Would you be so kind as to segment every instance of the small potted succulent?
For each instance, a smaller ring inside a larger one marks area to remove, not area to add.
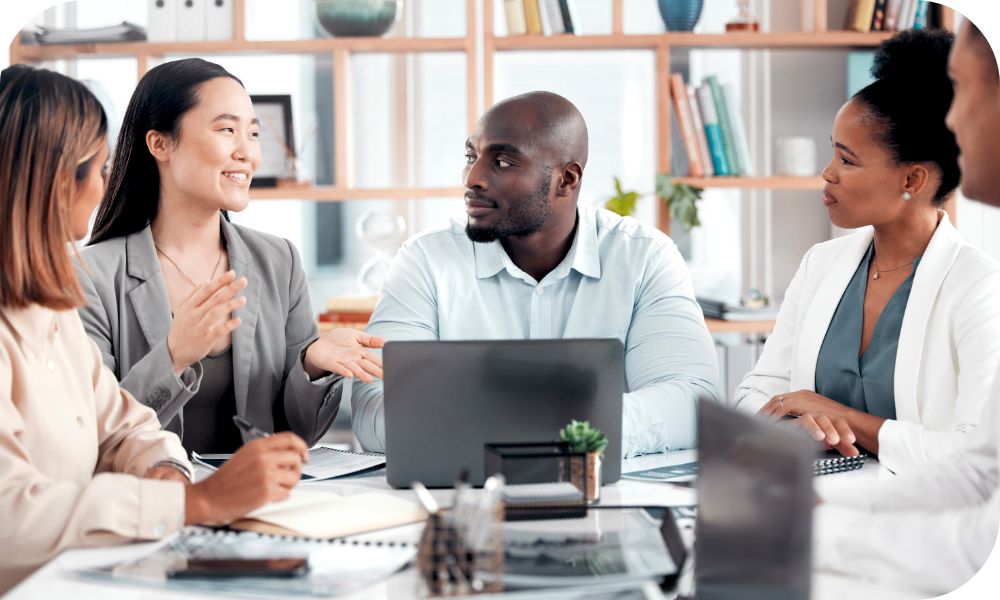
[[[588,503],[598,502],[600,494],[602,455],[608,444],[608,438],[599,430],[591,426],[589,421],[580,421],[574,420],[560,431],[560,437],[570,444],[571,451],[587,453],[587,487],[586,494]]]

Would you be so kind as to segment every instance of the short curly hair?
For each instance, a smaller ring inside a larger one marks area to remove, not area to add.
[[[942,178],[933,200],[936,205],[942,205],[957,187],[960,179],[958,160],[959,150],[954,136],[944,123],[953,98],[953,86],[947,74],[947,60],[955,38],[952,33],[941,30],[907,30],[899,33],[882,43],[877,51],[871,72],[876,81],[859,91],[854,98],[864,104],[875,136],[888,150],[894,161],[899,164],[927,162],[935,165]]]

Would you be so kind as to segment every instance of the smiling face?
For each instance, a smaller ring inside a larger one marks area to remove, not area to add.
[[[218,77],[202,83],[197,90],[198,102],[181,117],[178,139],[166,141],[163,151],[158,154],[162,185],[171,188],[187,200],[214,210],[242,211],[249,203],[249,187],[251,179],[261,160],[261,153],[258,137],[260,128],[249,95],[239,83],[229,77]],[[154,140],[149,142],[154,149],[157,144]]]
[[[1000,75],[996,73],[997,66],[986,53],[991,51],[985,39],[977,39],[967,24],[960,32],[949,58],[948,71],[954,85],[954,98],[946,120],[947,127],[954,132],[960,151],[959,163],[962,175],[960,185],[964,195],[1000,207]]]
[[[81,240],[86,236],[91,216],[103,196],[107,171],[108,154],[107,137],[102,137],[96,152],[88,159],[84,161],[86,167],[82,179],[77,180],[76,193],[69,208],[70,228],[74,240]]]
[[[888,150],[871,135],[872,122],[864,105],[858,99],[852,99],[841,108],[835,119],[832,137],[834,155],[822,174],[825,181],[823,200],[833,224],[839,227],[849,229],[870,225],[878,225],[898,219],[908,207],[902,196],[906,188],[908,166],[896,164]]]
[[[531,137],[531,125],[522,121],[513,126],[516,121],[504,118],[502,114],[492,113],[483,117],[466,143],[466,165],[463,171],[468,219],[466,233],[473,242],[490,242],[504,238],[530,235],[542,229],[552,211],[550,193],[552,170],[540,160],[539,154],[529,141]]]

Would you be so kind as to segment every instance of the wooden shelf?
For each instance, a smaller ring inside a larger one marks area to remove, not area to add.
[[[238,41],[234,40],[186,42],[139,42],[53,45],[19,45],[17,50],[20,60],[37,61],[85,57],[160,56],[175,54],[190,54],[194,55],[263,53],[270,54],[311,54],[328,53],[340,50],[362,53],[453,52],[464,52],[468,50],[468,38],[405,38],[353,37],[347,38],[266,41]]]
[[[710,333],[727,333],[760,334],[765,335],[770,333],[773,329],[775,324],[774,320],[756,321],[729,321],[711,318],[706,318],[705,321]]]
[[[826,182],[820,177],[721,177],[699,178],[684,176],[677,176],[673,180],[701,188],[726,188],[749,189],[794,190],[821,190]]]
[[[716,34],[670,33],[651,35],[612,34],[608,35],[554,35],[550,36],[528,35],[493,37],[490,41],[496,50],[543,50],[566,49],[586,50],[629,49],[656,49],[662,47],[718,48],[755,48],[759,49],[873,47],[892,36],[892,32],[866,33],[837,31],[817,33],[798,32],[778,33],[720,33]]]
[[[463,188],[444,187],[440,188],[346,188],[331,186],[305,187],[291,187],[259,188],[251,188],[250,197],[255,200],[306,200],[329,201],[366,200],[404,200],[420,198],[462,198],[465,192]]]

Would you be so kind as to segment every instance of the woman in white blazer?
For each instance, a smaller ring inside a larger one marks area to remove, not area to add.
[[[816,245],[807,252],[787,291],[775,327],[758,362],[736,390],[735,403],[742,409],[776,417],[792,417],[818,440],[849,455],[858,453],[853,443],[878,456],[883,465],[896,472],[957,449],[965,435],[978,425],[1000,356],[1000,264],[965,244],[941,206],[954,193],[959,177],[957,144],[943,123],[953,94],[945,69],[952,34],[922,31],[897,34],[880,48],[872,71],[877,80],[845,104],[836,117],[832,138],[835,154],[825,171],[824,202],[835,226],[862,229],[854,234]],[[911,81],[920,81],[920,102],[913,102]]]

